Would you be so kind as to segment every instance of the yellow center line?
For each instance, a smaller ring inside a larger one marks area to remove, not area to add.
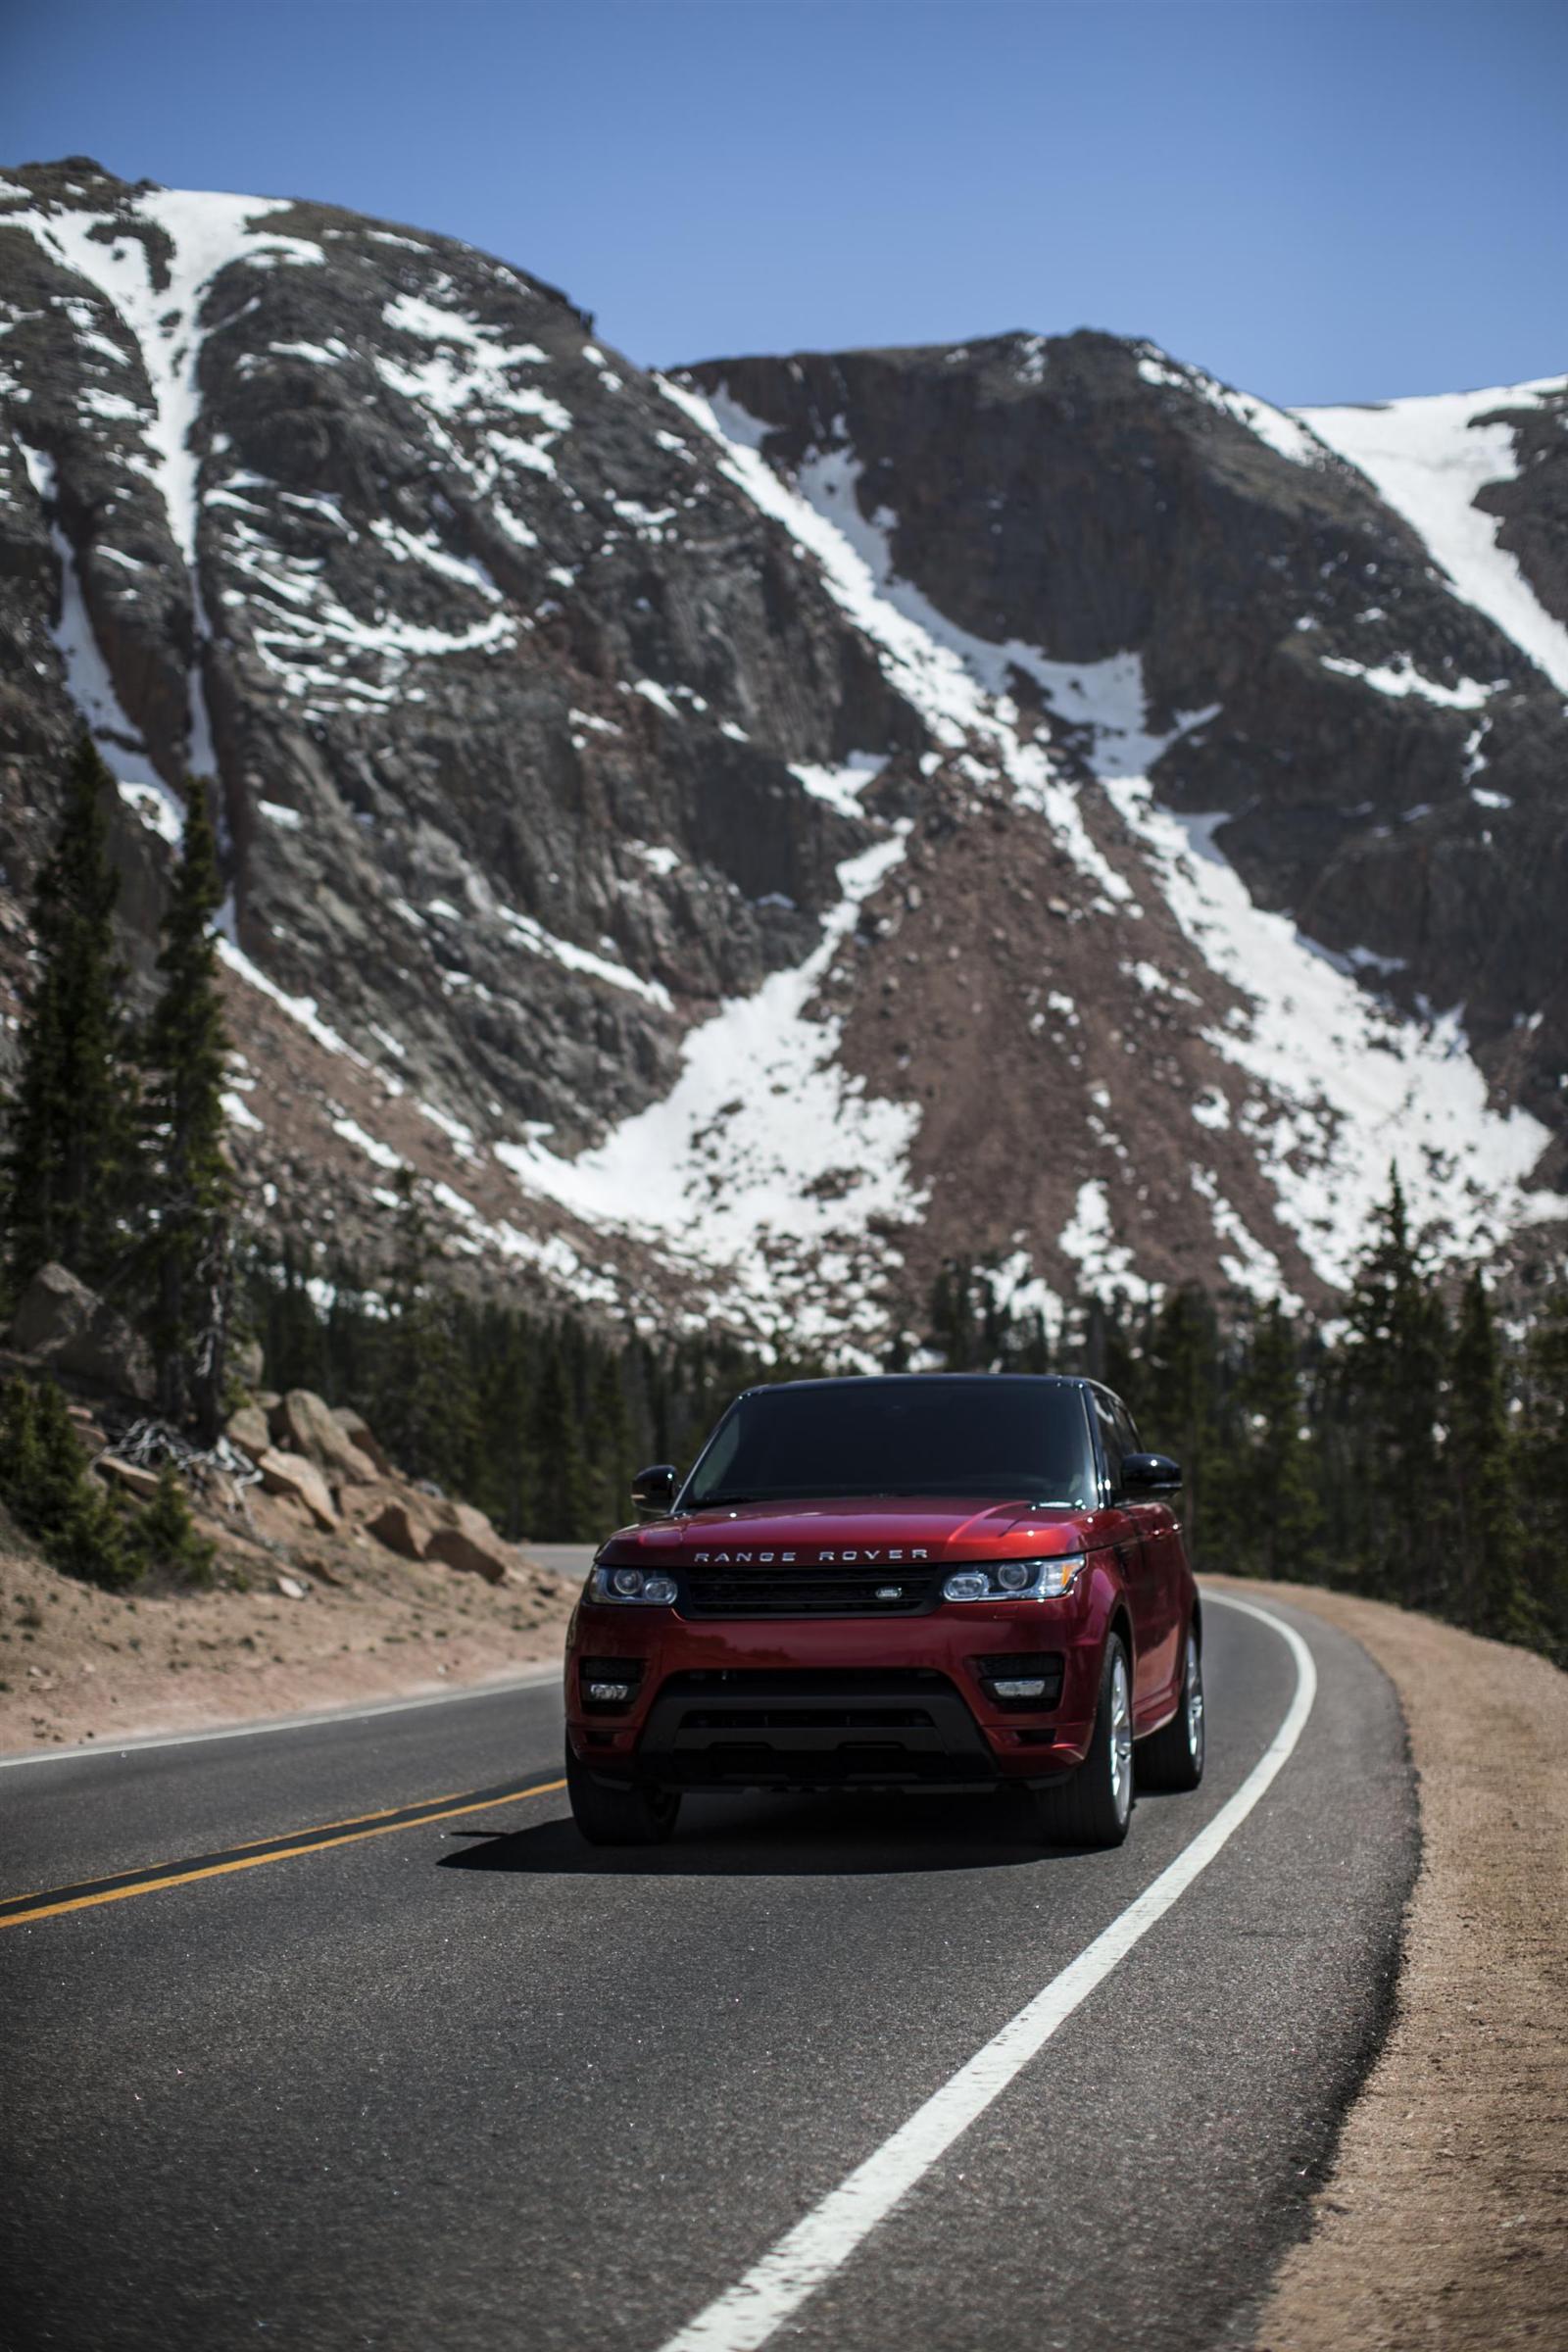
[[[246,1853],[163,1877],[150,1874],[130,1884],[104,1888],[0,1915],[0,1930],[200,1881],[248,1870],[277,1861],[364,1840],[561,1790],[566,1786],[564,1778],[523,1788],[507,1795],[480,1797],[444,1805],[410,1820],[387,1820],[378,1815],[358,1818],[368,1826],[345,1826],[338,1835],[326,1838],[305,1833],[302,1842]]]

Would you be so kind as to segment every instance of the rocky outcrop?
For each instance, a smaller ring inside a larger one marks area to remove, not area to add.
[[[439,1524],[436,1506],[423,1496],[402,1491],[381,1500],[364,1522],[368,1532],[376,1542],[406,1560],[420,1561],[428,1555],[431,1540]]]
[[[263,1453],[256,1464],[266,1491],[301,1507],[320,1531],[331,1532],[339,1526],[339,1512],[320,1470],[303,1455],[272,1447]]]
[[[380,1473],[375,1462],[354,1443],[338,1416],[318,1395],[302,1389],[288,1392],[270,1416],[270,1434],[279,1446],[314,1462],[329,1483],[371,1483]]]
[[[1001,336],[964,347],[711,362],[690,378],[756,417],[767,456],[786,472],[836,466],[849,517],[880,525],[894,568],[956,627],[995,647],[1025,649],[1007,668],[1012,691],[1045,713],[1059,760],[1095,751],[1069,696],[1042,686],[1041,666],[1065,673],[1135,655],[1140,665],[1156,793],[1176,809],[1199,812],[1261,905],[1286,910],[1316,943],[1361,957],[1404,1005],[1465,1004],[1467,1028],[1493,1069],[1543,1116],[1559,1116],[1557,1078],[1568,1056],[1568,1012],[1550,947],[1568,920],[1558,775],[1568,742],[1560,690],[1490,617],[1456,595],[1410,525],[1306,425],[1137,343],[1089,332],[1058,338]],[[1510,517],[1500,539],[1524,560],[1549,611],[1568,590],[1568,469],[1561,399],[1482,419],[1517,427],[1519,474],[1477,502]],[[1548,1009],[1521,1057],[1516,1015]]]
[[[493,1585],[504,1581],[508,1568],[518,1555],[498,1538],[486,1515],[472,1506],[455,1502],[446,1506],[441,1521],[429,1536],[424,1555],[463,1572],[477,1575]]]
[[[256,1403],[248,1403],[235,1411],[226,1422],[224,1434],[233,1446],[254,1462],[270,1449],[271,1435],[267,1414]]]
[[[122,1317],[64,1266],[49,1263],[32,1276],[19,1300],[9,1332],[10,1345],[54,1372],[75,1377],[134,1401],[149,1402],[155,1394],[154,1371],[149,1348]]]
[[[392,1476],[392,1465],[365,1417],[352,1407],[333,1407],[333,1417],[358,1453],[367,1458],[381,1477]]]

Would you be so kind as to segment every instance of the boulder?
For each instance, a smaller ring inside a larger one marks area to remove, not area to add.
[[[262,1454],[257,1463],[265,1490],[299,1503],[307,1510],[318,1528],[329,1533],[338,1526],[338,1514],[325,1481],[317,1465],[301,1454],[270,1447]]]
[[[377,1474],[374,1463],[352,1441],[331,1409],[317,1394],[299,1388],[287,1393],[270,1419],[272,1438],[282,1448],[307,1457],[331,1480],[353,1484],[373,1482]]]
[[[418,1497],[394,1495],[388,1497],[365,1523],[368,1532],[376,1541],[405,1559],[419,1561],[425,1559],[436,1525],[435,1514],[422,1506]]]
[[[257,1404],[248,1404],[235,1411],[227,1420],[224,1434],[237,1448],[256,1462],[270,1446],[270,1436],[267,1416]]]
[[[47,1263],[31,1277],[18,1304],[9,1332],[10,1346],[56,1371],[72,1375],[142,1403],[152,1403],[156,1393],[153,1359],[145,1342],[120,1314],[64,1266]]]
[[[159,1473],[147,1467],[129,1462],[112,1453],[103,1453],[98,1457],[94,1466],[101,1477],[141,1497],[149,1498],[157,1493],[160,1482]]]
[[[333,1408],[333,1416],[353,1446],[366,1455],[382,1477],[396,1477],[395,1469],[362,1414],[350,1407]]]
[[[465,1572],[478,1574],[491,1584],[503,1583],[512,1560],[511,1547],[497,1535],[485,1514],[472,1506],[461,1503],[446,1504],[442,1521],[429,1538],[425,1556]]]
[[[230,1341],[227,1362],[229,1371],[244,1389],[254,1391],[261,1383],[265,1370],[265,1352],[261,1342],[252,1337]]]

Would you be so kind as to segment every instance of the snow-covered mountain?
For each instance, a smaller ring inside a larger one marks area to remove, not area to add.
[[[0,920],[17,969],[27,882],[48,829],[59,755],[85,714],[122,783],[125,918],[146,959],[183,766],[221,778],[238,1072],[233,1138],[260,1218],[372,1258],[391,1170],[410,1161],[476,1268],[604,1304],[870,1346],[919,1298],[943,1254],[992,1252],[1026,1297],[1184,1279],[1322,1298],[1345,1274],[1392,1157],[1454,1250],[1561,1250],[1568,909],[1568,389],[1563,382],[1375,409],[1281,414],[1138,343],[1012,335],[949,349],[713,362],[664,380],[634,369],[553,289],[460,243],[313,205],[126,186],[79,159],[0,178],[0,775],[8,834]]]

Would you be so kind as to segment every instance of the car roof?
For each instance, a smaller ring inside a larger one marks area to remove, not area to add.
[[[1080,1390],[1101,1385],[1082,1375],[934,1371],[914,1373],[852,1374],[758,1384],[741,1393],[750,1395],[781,1390],[841,1389],[853,1386],[871,1388],[902,1384],[927,1386],[937,1384],[984,1386],[1003,1381],[1045,1388]]]

